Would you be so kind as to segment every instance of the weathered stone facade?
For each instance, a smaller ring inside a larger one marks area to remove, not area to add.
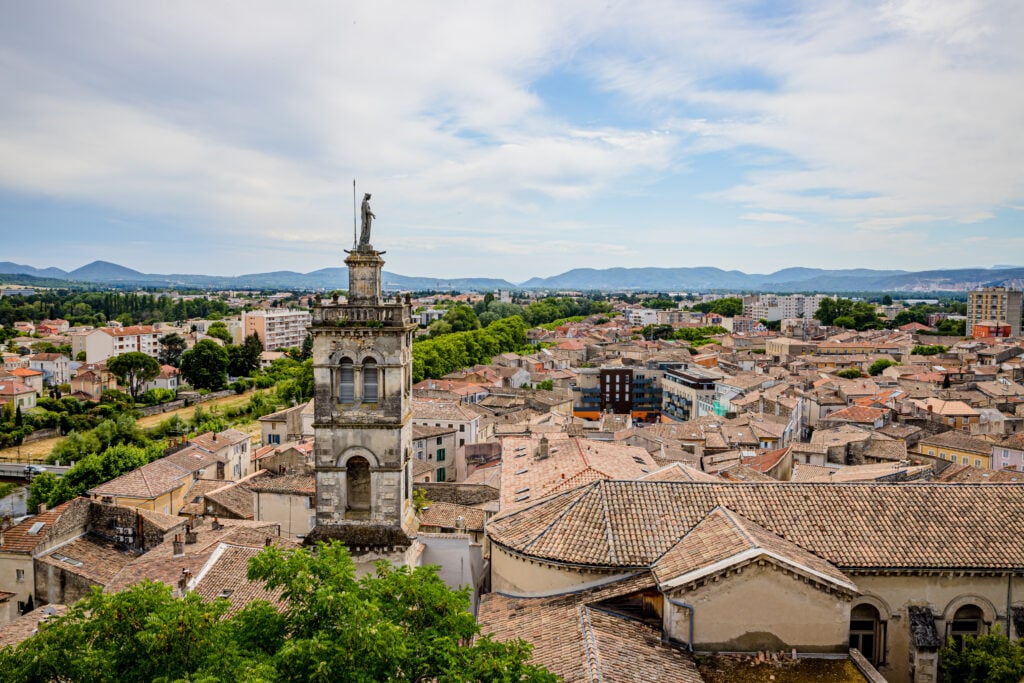
[[[411,305],[398,299],[385,299],[381,289],[382,254],[372,250],[355,250],[346,259],[350,276],[349,302],[317,300],[312,322],[315,395],[315,421],[316,528],[306,538],[310,541],[335,537],[346,542],[353,553],[403,553],[411,544],[416,519],[412,508],[411,431],[411,341],[415,326],[411,321]]]

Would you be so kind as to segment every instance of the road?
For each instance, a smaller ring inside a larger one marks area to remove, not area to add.
[[[0,450],[0,462],[45,462],[53,447],[64,437],[53,437],[30,442],[19,446]],[[144,417],[137,421],[137,425],[143,429],[149,429],[157,426],[160,422],[178,414],[181,418],[189,418],[193,415],[196,405],[175,410]],[[234,395],[216,399],[200,404],[206,411],[213,406],[225,407],[242,405],[248,401],[252,391],[239,395]],[[259,424],[243,426],[235,427],[250,434],[259,434]]]

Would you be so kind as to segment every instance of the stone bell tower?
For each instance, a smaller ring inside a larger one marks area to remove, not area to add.
[[[415,326],[411,321],[411,305],[400,298],[389,299],[382,295],[382,254],[369,245],[368,208],[364,199],[364,237],[345,259],[349,274],[348,302],[340,303],[337,294],[327,301],[317,296],[312,322],[315,399],[315,437],[316,525],[306,541],[337,539],[345,542],[361,570],[380,557],[396,563],[414,564],[416,520],[412,506],[411,431],[412,337]]]

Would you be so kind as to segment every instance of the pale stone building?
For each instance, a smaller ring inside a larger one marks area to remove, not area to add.
[[[381,289],[382,255],[366,245],[346,257],[350,280],[348,302],[317,300],[312,322],[315,395],[314,401],[316,524],[306,540],[339,539],[346,543],[361,572],[370,570],[374,560],[384,558],[400,564],[417,564],[423,547],[415,541],[416,520],[412,504],[412,399],[411,348],[414,329],[409,302],[385,299]]]

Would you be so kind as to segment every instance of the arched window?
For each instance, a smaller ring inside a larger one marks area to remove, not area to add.
[[[872,604],[858,604],[851,610],[849,647],[858,649],[865,658],[875,665],[884,663],[885,645],[885,622],[881,620],[879,612]]]
[[[371,490],[369,461],[360,456],[354,456],[346,462],[346,475],[347,511],[354,514],[348,518],[365,518],[370,509],[370,496]]]
[[[378,370],[376,362],[371,358],[366,358],[363,363],[363,402],[372,403],[378,402]]]
[[[339,401],[342,403],[353,403],[355,399],[354,396],[354,373],[353,364],[350,359],[345,358],[340,361],[339,368]]]
[[[983,613],[980,607],[970,604],[961,607],[956,611],[950,626],[950,635],[954,640],[958,646],[962,645],[964,636],[976,636],[982,634],[983,618]]]

